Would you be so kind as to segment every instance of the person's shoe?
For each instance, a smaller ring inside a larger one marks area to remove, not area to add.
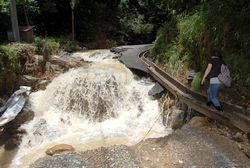
[[[211,103],[213,102],[209,101],[205,104],[209,107],[213,104]]]
[[[217,106],[214,108],[218,111],[219,111],[223,112],[223,110],[221,106]]]

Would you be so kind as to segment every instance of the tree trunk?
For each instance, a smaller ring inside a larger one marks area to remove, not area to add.
[[[29,21],[27,14],[26,8],[24,4],[23,7],[25,17],[26,25],[26,26],[30,26]]]
[[[14,41],[19,42],[20,40],[19,29],[17,16],[16,5],[16,1],[14,0],[10,0],[11,17],[12,26],[12,30],[14,39]]]
[[[72,40],[76,39],[75,38],[75,31],[74,18],[74,10],[72,10]]]

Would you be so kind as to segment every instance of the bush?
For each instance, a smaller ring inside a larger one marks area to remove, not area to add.
[[[120,22],[124,29],[125,30],[133,32],[135,34],[147,34],[151,33],[154,27],[154,25],[149,23],[146,23],[144,20],[144,16],[139,14],[130,15],[132,16],[127,16],[120,19]]]
[[[110,39],[112,40],[106,40],[107,46],[109,48],[115,47],[118,46],[117,41]]]
[[[250,85],[250,76],[248,76],[245,81],[245,85],[249,87]]]
[[[195,10],[188,13],[189,14],[184,14],[177,16],[178,20],[178,24],[179,33],[177,39],[178,43],[184,47],[184,52],[182,53],[188,53],[185,59],[188,60],[192,59],[193,64],[191,64],[192,68],[195,69],[200,70],[204,70],[204,69],[206,65],[206,61],[209,54],[209,47],[207,43],[207,39],[208,33],[206,33],[206,25],[204,21],[202,16],[202,12],[199,10]],[[188,58],[186,58],[190,56],[192,57]]]
[[[58,41],[60,45],[60,48],[68,52],[72,52],[80,50],[81,48],[78,42],[76,41],[74,41],[70,40],[70,38],[66,36],[62,36],[59,38],[55,40]]]
[[[0,52],[4,54],[3,55],[7,57],[11,62],[15,63],[18,59],[19,55],[17,51],[15,51],[11,45],[1,45],[0,48]]]
[[[212,51],[216,48],[221,50],[223,58],[230,69],[234,84],[239,87],[243,86],[247,86],[247,90],[249,93],[250,79],[249,75],[250,71],[250,46],[250,35],[249,31],[250,25],[250,7],[245,4],[245,1],[241,1],[237,2],[232,0],[228,1],[224,0],[219,1],[215,0],[205,1],[193,7],[177,13],[180,13],[177,15],[173,15],[170,22],[165,24],[162,28],[159,29],[156,39],[151,50],[152,54],[156,55],[158,60],[167,64],[173,70],[178,69],[180,63],[184,62],[187,67],[203,72],[207,65],[208,57],[213,54]],[[194,79],[192,88],[195,90],[199,90],[200,86],[200,81],[196,81],[199,77]],[[245,91],[240,94],[244,95]]]
[[[156,39],[153,44],[153,47],[151,49],[152,54],[157,55],[162,54],[160,53],[166,52],[166,49],[169,44],[175,39],[178,33],[177,31],[176,24],[176,19],[172,19],[169,23],[166,24],[158,30]]]
[[[188,68],[192,68],[194,63],[194,59],[192,55],[189,51],[186,51],[184,54],[182,59],[184,63]]]
[[[6,69],[11,70],[16,70],[20,61],[25,60],[25,57],[27,57],[27,55],[31,55],[35,54],[35,47],[29,44],[23,43],[9,43],[11,44],[4,45],[0,45],[0,69],[3,70],[6,68]]]
[[[201,87],[200,88],[201,84],[202,76],[200,72],[198,72],[195,76],[191,84],[191,87],[193,91],[200,91]]]
[[[62,49],[69,52],[73,52],[79,50],[80,48],[77,42],[69,40],[67,40],[63,42],[60,42],[60,45]]]
[[[54,54],[58,54],[60,46],[60,44],[54,39],[50,38],[46,38],[36,37],[34,41],[34,43],[38,50],[39,54],[44,55],[45,59],[49,59],[50,56]]]
[[[158,35],[157,36],[155,42],[154,41],[153,46],[150,51],[155,55],[158,55],[164,52],[165,52],[166,45],[167,45],[164,40],[164,35],[162,34]]]
[[[189,15],[182,15],[178,16],[178,21],[179,19],[178,26],[179,32],[178,39],[179,39],[181,43],[190,42],[190,43],[197,42],[196,40],[200,38],[201,34],[204,32],[205,28],[205,24],[201,16],[200,12],[196,11],[194,12],[196,13]]]
[[[180,61],[178,50],[177,52],[177,47],[175,43],[173,43],[169,45],[165,54],[166,59],[167,58],[170,65],[171,70],[172,72],[170,73],[174,73],[178,70],[180,63],[181,59]]]
[[[174,74],[175,73],[176,73],[179,68],[181,60],[180,59],[179,53],[177,47],[175,43],[172,43],[168,45],[164,48],[165,51],[160,54],[157,55],[157,60],[160,62],[162,62],[169,65],[170,69],[170,73]]]

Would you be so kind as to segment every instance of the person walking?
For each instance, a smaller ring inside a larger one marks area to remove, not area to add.
[[[207,106],[209,106],[213,105],[215,109],[216,109],[219,111],[223,111],[220,101],[218,100],[218,96],[219,92],[223,87],[224,89],[224,85],[218,78],[218,76],[221,72],[221,66],[222,64],[226,65],[222,58],[221,54],[217,51],[215,51],[213,55],[211,57],[209,61],[203,77],[201,83],[201,85],[203,85],[205,81],[207,76],[210,75],[210,79],[208,91],[208,97]]]

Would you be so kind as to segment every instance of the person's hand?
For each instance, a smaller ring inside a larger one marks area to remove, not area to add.
[[[203,78],[201,82],[201,85],[203,85],[205,81],[205,78]]]

